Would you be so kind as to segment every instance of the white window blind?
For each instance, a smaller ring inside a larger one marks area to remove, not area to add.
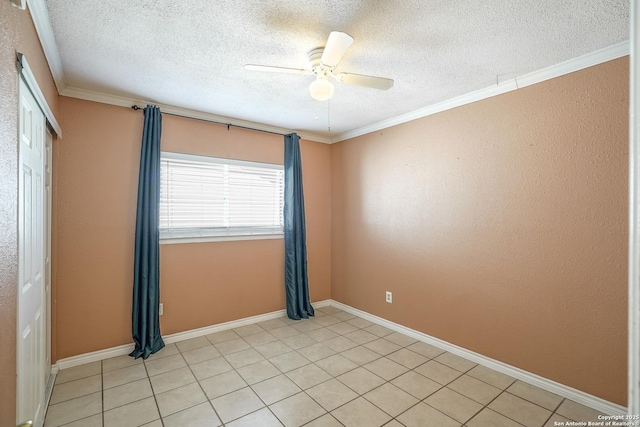
[[[284,174],[282,165],[277,165],[182,154],[163,152],[161,156],[160,237],[164,239],[181,238],[280,234],[283,232]]]

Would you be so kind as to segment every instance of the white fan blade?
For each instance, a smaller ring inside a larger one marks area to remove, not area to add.
[[[321,58],[321,63],[331,68],[335,68],[354,40],[350,35],[342,32],[334,31],[330,33]]]
[[[250,64],[246,64],[244,67],[245,70],[253,71],[270,72],[282,73],[299,74],[307,74],[311,71],[304,69],[299,69],[282,67],[268,66]]]
[[[349,73],[340,73],[332,76],[339,82],[349,84],[373,88],[375,89],[386,90],[391,88],[394,84],[394,80],[385,78]]]

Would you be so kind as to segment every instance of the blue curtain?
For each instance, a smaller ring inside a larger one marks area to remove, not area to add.
[[[160,190],[160,145],[162,125],[162,118],[159,108],[154,106],[147,106],[144,110],[144,125],[141,152],[139,177],[135,241],[132,325],[132,333],[135,344],[135,350],[129,356],[147,358],[165,346],[160,333],[159,316],[159,212]]]
[[[284,224],[285,246],[285,282],[287,314],[289,318],[297,320],[314,316],[314,310],[310,303],[308,286],[305,215],[299,138],[297,134],[293,133],[284,137],[285,144],[284,175]]]

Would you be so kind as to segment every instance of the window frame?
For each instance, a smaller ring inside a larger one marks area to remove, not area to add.
[[[160,245],[173,244],[223,241],[284,239],[284,223],[281,228],[269,227],[249,226],[227,227],[208,227],[188,229],[189,228],[177,228],[167,232],[159,226]],[[257,168],[272,169],[282,171],[282,195],[284,199],[284,165],[278,164],[241,160],[165,151],[161,151],[161,165],[163,160],[172,160],[203,163],[218,164],[233,166],[243,166]],[[162,185],[162,174],[160,170],[160,185]],[[284,208],[284,200],[281,204]],[[159,214],[161,209],[159,206]]]

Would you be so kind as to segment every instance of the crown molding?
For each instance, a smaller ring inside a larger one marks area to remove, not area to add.
[[[515,90],[574,72],[612,60],[628,55],[630,51],[630,44],[627,40],[546,68],[507,80],[499,84],[465,94],[404,114],[340,134],[331,139],[332,144],[384,129],[431,115]]]
[[[248,121],[241,120],[195,110],[163,104],[141,99],[109,94],[67,86],[67,87],[59,93],[63,96],[86,100],[101,103],[129,108],[134,105],[142,105],[151,104],[156,105],[165,113],[206,121],[211,121],[238,127],[244,127],[262,131],[285,134],[296,132],[301,139],[328,144],[331,143],[331,139],[306,132],[302,132],[294,130]]]
[[[63,69],[60,57],[49,16],[45,0],[27,0],[27,4],[46,59],[58,92],[60,94],[66,85],[65,83]]]

